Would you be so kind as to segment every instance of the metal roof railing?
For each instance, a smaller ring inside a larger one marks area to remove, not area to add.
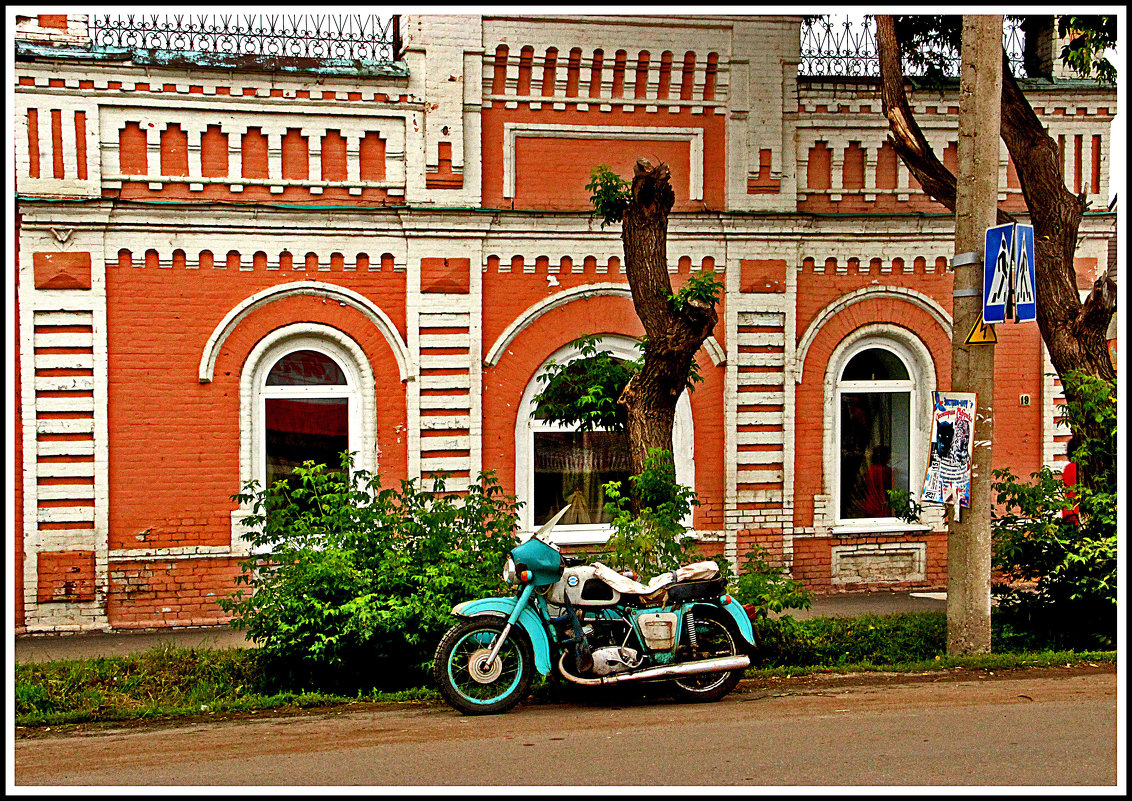
[[[399,55],[400,43],[396,16],[363,15],[271,14],[90,14],[88,21],[89,35],[95,47],[126,48],[235,56],[249,56],[288,59],[348,60],[368,62],[394,62]]]

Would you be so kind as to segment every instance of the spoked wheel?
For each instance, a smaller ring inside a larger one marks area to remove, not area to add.
[[[452,706],[467,715],[500,713],[509,710],[526,695],[530,687],[533,669],[533,655],[524,632],[517,627],[513,627],[494,661],[487,665],[492,645],[505,626],[505,620],[494,617],[479,617],[463,621],[449,630],[438,645],[433,664],[433,675],[442,697]]]
[[[694,613],[697,646],[692,648],[686,630],[682,636],[683,643],[677,649],[677,662],[693,661],[719,657],[735,656],[740,654],[737,637],[732,628],[718,613],[698,610]],[[684,700],[698,702],[709,702],[721,699],[736,687],[744,674],[744,668],[727,671],[685,676],[673,681],[675,694]]]

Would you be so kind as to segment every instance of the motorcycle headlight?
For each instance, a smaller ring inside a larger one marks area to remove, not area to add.
[[[518,578],[516,572],[516,567],[512,557],[508,556],[503,572],[503,580],[509,584],[518,584]]]

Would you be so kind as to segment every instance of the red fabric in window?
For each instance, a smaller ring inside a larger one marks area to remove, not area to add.
[[[322,403],[305,400],[269,399],[267,405],[267,428],[274,431],[331,436],[346,436],[348,432],[348,417],[346,403]]]
[[[1063,484],[1067,487],[1075,486],[1077,479],[1077,467],[1075,462],[1069,462],[1063,470],[1062,477]],[[1075,524],[1079,524],[1079,508],[1075,505],[1072,509],[1064,508],[1061,513],[1062,519],[1069,519]],[[1067,500],[1075,500],[1075,493],[1071,490],[1066,489],[1065,496]]]

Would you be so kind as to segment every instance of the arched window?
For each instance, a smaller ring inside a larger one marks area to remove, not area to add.
[[[343,451],[350,451],[351,403],[356,404],[355,387],[351,387],[342,366],[323,350],[305,347],[282,355],[267,372],[260,395],[262,417],[264,485],[268,486],[281,479],[289,479],[294,468],[309,459],[336,469]]]
[[[836,386],[837,442],[839,455],[836,501],[837,518],[843,522],[893,518],[887,490],[913,490],[915,479],[912,474],[913,444],[912,412],[917,408],[917,386],[913,378],[911,354],[896,343],[877,339],[865,339],[850,348],[843,356]]]
[[[612,531],[604,511],[605,495],[601,485],[614,480],[626,482],[631,472],[626,436],[623,432],[600,430],[580,432],[574,427],[533,417],[534,397],[545,385],[538,377],[545,374],[549,362],[565,364],[581,356],[578,348],[571,344],[557,350],[533,375],[520,402],[516,426],[516,494],[524,503],[519,515],[523,529],[529,531],[543,524],[569,502],[572,509],[554,529],[553,538],[563,544],[604,544]],[[673,436],[677,479],[681,484],[694,487],[694,444],[690,403],[686,391],[678,401]],[[627,337],[608,334],[599,340],[598,349],[611,352],[616,359],[635,359],[640,355],[635,341]]]
[[[358,343],[335,328],[319,323],[294,323],[272,331],[255,345],[246,361],[241,375],[240,394],[241,444],[240,465],[241,486],[249,480],[257,480],[262,488],[289,476],[295,467],[307,459],[338,469],[342,451],[354,452],[354,467],[377,472],[375,378],[367,356]],[[244,533],[239,521],[251,510],[243,507],[233,514],[233,544],[238,544]]]

